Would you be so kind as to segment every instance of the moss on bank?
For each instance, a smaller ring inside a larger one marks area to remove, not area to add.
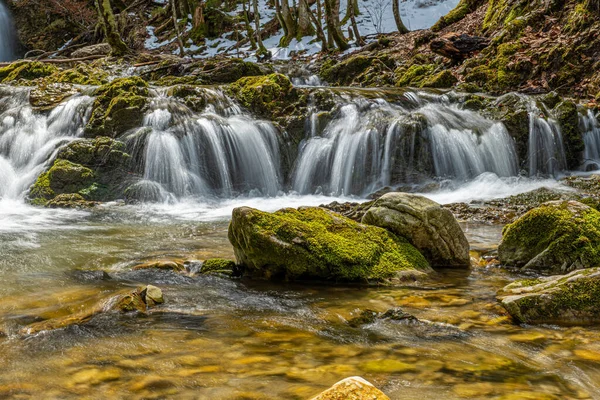
[[[381,228],[361,224],[321,208],[307,207],[297,209],[285,209],[272,213],[268,213],[246,207],[235,209],[229,231],[229,239],[234,247],[238,263],[244,267],[246,274],[265,278],[306,279],[314,279],[353,282],[384,282],[400,277],[404,273],[429,273],[431,269],[423,256],[412,245]]]
[[[13,63],[5,67],[0,68],[0,83],[9,83],[17,84],[21,83],[26,84],[30,81],[40,78],[46,77],[58,72],[58,68],[53,65],[39,62],[34,62],[25,61]]]

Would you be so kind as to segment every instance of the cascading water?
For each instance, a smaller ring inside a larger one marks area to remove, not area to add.
[[[30,186],[43,170],[46,163],[51,159],[58,148],[82,135],[85,124],[90,112],[90,107],[93,100],[90,96],[76,96],[58,106],[49,114],[39,113],[33,110],[29,103],[29,91],[25,89],[19,89],[11,88],[9,97],[0,96],[0,199],[18,199],[23,197]]]
[[[354,100],[341,107],[336,118],[327,125],[320,136],[312,133],[303,143],[293,176],[293,189],[300,193],[312,193],[320,190],[333,195],[364,194],[386,185],[413,182],[430,175],[464,181],[475,177],[485,172],[491,172],[501,177],[512,176],[518,174],[518,163],[513,141],[503,125],[489,120],[474,112],[459,109],[456,105],[449,104],[444,96],[420,96],[414,93],[406,93],[406,105],[402,106],[381,100],[369,101],[365,99]]]
[[[7,8],[1,0],[0,1],[0,62],[5,61],[12,61],[15,57],[15,44],[16,42],[14,26],[11,16]]]
[[[587,114],[580,117],[580,124],[584,133],[583,137],[585,146],[584,155],[584,167],[586,170],[593,169],[600,169],[600,124],[595,114],[590,110],[588,110]]]
[[[186,196],[207,197],[216,196],[229,197],[242,193],[266,196],[276,196],[281,189],[279,146],[276,130],[270,123],[256,120],[242,113],[240,109],[217,91],[205,89],[205,95],[211,99],[210,104],[200,115],[194,114],[189,108],[161,93],[152,102],[150,112],[144,117],[144,127],[127,135],[126,140],[133,145],[134,160],[138,160],[143,166],[143,180],[137,186],[142,199],[164,201],[171,197],[182,197]]]
[[[557,122],[551,119],[544,119],[539,116],[539,110],[535,110],[529,113],[529,141],[528,146],[529,176],[555,176],[566,168],[566,157],[560,127]]]

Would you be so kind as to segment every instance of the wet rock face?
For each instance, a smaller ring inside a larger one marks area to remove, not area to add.
[[[600,212],[582,203],[574,201],[552,201],[530,211],[514,222],[504,228],[502,241],[499,246],[498,253],[500,261],[506,265],[552,273],[564,273],[573,270],[594,267],[600,264]]]
[[[544,278],[517,281],[505,287],[499,294],[499,301],[518,323],[543,324],[576,325],[596,324],[600,322],[600,268],[591,268],[589,269],[576,271],[564,276],[542,277]]]
[[[389,397],[371,384],[371,383],[360,377],[349,377],[337,383],[330,388],[311,399],[312,400],[338,400],[342,399],[347,400],[389,400]]]
[[[247,275],[264,278],[295,280],[299,279],[332,281],[393,283],[402,279],[420,277],[432,271],[426,260],[412,245],[381,228],[360,224],[338,214],[316,207],[302,207],[298,209],[283,209],[271,214],[247,207],[234,209],[229,231],[229,239],[233,246],[238,263]]]
[[[405,193],[388,193],[377,199],[362,218],[362,223],[382,227],[399,236],[404,238],[419,250],[433,267],[468,267],[470,262],[468,241],[458,223],[450,211],[443,208],[438,204],[422,196]]]

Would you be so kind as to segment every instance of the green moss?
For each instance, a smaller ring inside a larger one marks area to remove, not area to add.
[[[419,86],[424,81],[431,75],[432,75],[436,68],[436,65],[432,64],[418,65],[413,64],[408,67],[408,69],[400,68],[395,72],[398,77],[396,81],[396,86],[402,87],[409,86]]]
[[[57,72],[59,70],[54,65],[37,62],[17,62],[4,67],[0,68],[0,82],[3,83],[13,82],[22,80],[29,81],[49,76]]]
[[[456,84],[459,80],[448,70],[444,70],[422,82],[420,86],[422,87],[437,88],[450,88]]]
[[[93,171],[79,164],[76,164],[66,160],[59,159],[54,162],[52,166],[47,172],[40,175],[32,187],[29,196],[32,199],[39,199],[48,200],[52,199],[55,195],[65,193],[75,193],[91,184],[94,177]]]
[[[355,78],[369,68],[376,58],[377,57],[369,57],[361,55],[355,55],[341,62],[336,62],[331,59],[327,60],[320,68],[319,75],[328,83],[332,85],[349,85],[353,82]]]
[[[291,93],[292,89],[292,85],[288,78],[281,74],[273,74],[265,76],[249,77],[244,77],[232,84],[229,88],[230,93],[237,98],[244,107],[264,115],[275,109],[281,109],[287,106],[286,101]]]
[[[472,12],[476,10],[478,6],[482,3],[480,0],[460,0],[457,6],[446,15],[440,18],[431,28],[432,32],[436,32],[463,19],[467,15]]]
[[[569,15],[566,25],[564,27],[564,32],[576,32],[584,30],[597,20],[598,16],[594,16],[594,15],[591,11],[587,9],[584,3],[578,3],[573,9]]]
[[[554,202],[545,204],[530,211],[513,223],[506,226],[503,231],[503,238],[499,248],[499,257],[502,262],[508,265],[525,266],[551,271],[563,271],[600,265],[600,212],[579,203],[571,202]]]
[[[229,231],[229,238],[236,249],[236,255],[240,264],[244,265],[250,274],[268,277],[284,277],[288,279],[297,279],[306,278],[349,281],[375,281],[380,282],[397,277],[400,271],[430,272],[431,270],[426,260],[412,245],[383,229],[360,224],[351,220],[320,208],[307,207],[298,209],[284,209],[271,214],[248,208],[236,209]]]
[[[117,79],[106,85],[101,86],[95,91],[96,99],[94,102],[92,114],[86,128],[87,134],[93,136],[101,135],[113,137],[139,125],[143,117],[143,110],[147,104],[148,90],[148,84],[138,76]]]
[[[214,273],[219,273],[232,274],[236,267],[236,263],[231,260],[216,258],[212,258],[214,259],[209,259],[203,262],[200,272],[203,274]]]
[[[48,82],[65,83],[99,86],[106,83],[108,78],[108,74],[99,68],[94,68],[86,64],[79,64],[74,68],[54,73],[46,79]]]

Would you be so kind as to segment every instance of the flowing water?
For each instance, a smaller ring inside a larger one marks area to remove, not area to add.
[[[0,62],[13,60],[15,57],[15,44],[16,42],[14,26],[9,11],[3,2],[4,1],[0,1]]]
[[[150,202],[134,206],[113,202],[90,211],[54,210],[31,207],[23,202],[27,189],[61,146],[80,136],[93,98],[77,95],[48,114],[35,112],[27,102],[27,90],[9,88],[11,95],[0,98],[0,352],[3,370],[0,376],[0,398],[140,398],[307,399],[346,376],[361,375],[385,391],[392,399],[487,398],[585,399],[600,398],[600,331],[594,328],[573,328],[518,326],[511,323],[496,302],[495,292],[519,275],[476,264],[470,272],[441,271],[434,280],[414,287],[383,288],[282,284],[160,271],[135,271],[131,267],[146,260],[201,260],[213,257],[234,258],[226,234],[231,209],[244,204],[266,210],[341,201],[361,201],[364,194],[383,186],[436,180],[438,189],[426,195],[441,203],[500,197],[544,186],[560,187],[558,181],[518,176],[520,162],[505,127],[439,96],[423,93],[401,94],[399,102],[352,95],[341,100],[334,116],[326,123],[311,115],[295,166],[286,173],[281,159],[286,145],[271,123],[253,118],[213,88],[205,90],[210,106],[197,113],[158,90],[141,127],[123,135]],[[27,336],[22,330],[33,322],[77,313],[116,294],[147,283],[162,287],[166,301],[145,316],[111,313],[98,314],[86,323]],[[463,223],[475,259],[498,246],[502,227]],[[397,306],[417,317],[421,322],[376,321],[359,327],[347,322],[365,310],[384,311]],[[587,146],[598,146],[595,137],[586,138]],[[550,145],[548,140],[532,140],[533,144]],[[586,148],[591,160],[597,150]],[[596,132],[589,115],[590,132]]]

